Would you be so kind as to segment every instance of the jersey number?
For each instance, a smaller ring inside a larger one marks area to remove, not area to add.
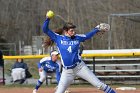
[[[70,45],[67,50],[71,53],[72,51],[72,49]]]

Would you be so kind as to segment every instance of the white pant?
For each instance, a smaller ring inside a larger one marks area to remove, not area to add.
[[[94,86],[98,88],[99,89],[104,90],[104,89],[106,86],[106,84],[102,83],[93,73],[85,64],[86,63],[82,62],[80,64],[73,69],[63,69],[60,81],[58,87],[56,91],[56,93],[64,93],[64,92],[73,81],[76,76],[78,76],[86,80]]]
[[[25,79],[26,75],[25,73],[25,69],[21,68],[14,68],[13,70],[12,68],[12,73],[11,73],[13,80],[14,81],[18,80]]]
[[[39,72],[39,77],[40,75],[39,81],[44,82],[46,79],[47,74],[46,71],[42,70],[43,71]]]

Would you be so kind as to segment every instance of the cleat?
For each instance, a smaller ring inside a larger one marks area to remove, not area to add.
[[[67,89],[64,93],[70,93],[71,91]]]
[[[37,93],[37,90],[35,88],[32,93]]]

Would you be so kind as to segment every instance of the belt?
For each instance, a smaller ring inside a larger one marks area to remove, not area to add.
[[[62,68],[67,69],[72,69],[76,67],[77,65],[81,63],[81,61],[77,62],[74,64],[70,66],[65,66]]]

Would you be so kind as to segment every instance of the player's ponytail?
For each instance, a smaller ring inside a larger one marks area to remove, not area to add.
[[[50,47],[54,45],[54,43],[50,38],[49,36],[45,36],[43,42],[43,47],[46,48]],[[55,29],[54,32],[60,35],[64,34],[63,33],[63,29],[61,28],[57,28],[59,29]]]

